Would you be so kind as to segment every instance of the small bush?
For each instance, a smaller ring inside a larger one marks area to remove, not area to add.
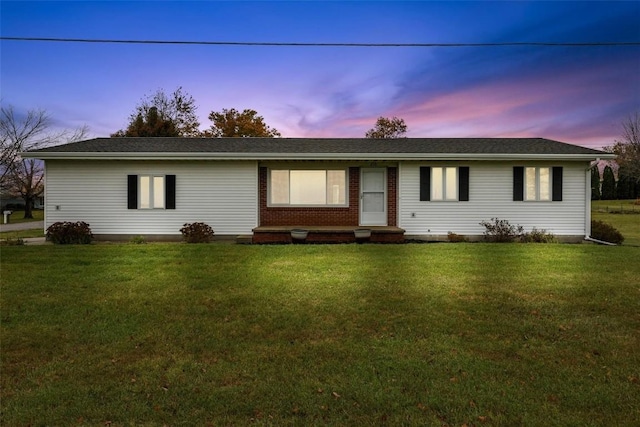
[[[457,234],[452,232],[448,232],[447,235],[448,241],[451,242],[455,243],[460,242],[466,242],[467,240],[466,236]]]
[[[624,237],[617,229],[610,225],[601,221],[593,220],[591,222],[591,236],[595,239],[600,240],[611,243],[620,244],[624,241]]]
[[[523,235],[524,231],[523,227],[519,225],[512,225],[506,220],[501,220],[497,218],[490,218],[492,219],[489,221],[484,220],[479,224],[485,227],[485,232],[483,233],[487,241],[502,243],[508,242],[512,242]]]
[[[534,227],[531,232],[526,233],[522,234],[521,239],[522,243],[553,243],[557,242],[554,234],[550,233],[543,229],[537,229]]]
[[[56,222],[46,229],[46,238],[56,244],[89,244],[94,237],[88,224],[79,220],[78,222]]]
[[[213,239],[214,233],[213,229],[205,223],[199,222],[193,223],[185,223],[180,230],[183,236],[183,239],[188,243],[209,243]]]
[[[146,242],[146,240],[144,236],[140,235],[139,236],[135,236],[130,239],[130,243],[135,244],[145,244]]]

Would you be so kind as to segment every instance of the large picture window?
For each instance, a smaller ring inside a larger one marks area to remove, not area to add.
[[[270,193],[269,201],[271,205],[294,206],[345,206],[347,202],[346,194],[347,182],[347,173],[345,169],[329,170],[298,170],[272,169],[270,173],[270,181],[269,185]]]

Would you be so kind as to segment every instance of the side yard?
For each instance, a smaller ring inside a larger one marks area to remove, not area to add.
[[[640,248],[587,245],[462,244],[244,246],[240,245],[183,245],[175,244],[3,247],[1,285],[1,425],[248,425],[526,425],[633,425],[640,417]]]
[[[640,204],[636,205],[636,200],[599,200],[597,201],[592,201],[592,219],[602,221],[611,225],[620,231],[625,238],[623,245],[631,245],[640,246]]]

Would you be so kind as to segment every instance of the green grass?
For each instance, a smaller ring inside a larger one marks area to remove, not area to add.
[[[600,200],[598,201],[592,201],[592,210],[591,215],[593,220],[599,220],[611,225],[620,231],[625,238],[624,245],[629,245],[640,246],[640,205],[635,205],[636,200]]]
[[[29,222],[40,221],[44,220],[44,210],[38,210],[34,209],[32,212],[34,218],[30,219],[24,219],[24,211],[14,211],[10,217],[10,223],[18,223]]]
[[[22,238],[41,237],[45,236],[44,232],[42,228],[36,228],[38,229],[22,230],[14,231],[0,232],[0,240],[9,238],[10,239]]]
[[[634,425],[640,417],[640,249],[591,245],[460,244],[243,246],[173,244],[3,247],[1,284],[2,404],[0,425],[314,425],[581,425]]]

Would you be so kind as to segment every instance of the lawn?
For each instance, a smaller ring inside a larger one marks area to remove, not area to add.
[[[592,210],[591,214],[593,220],[600,220],[613,226],[620,231],[625,238],[624,245],[629,245],[640,246],[640,205],[636,205],[634,200],[600,200],[598,201],[592,201]]]
[[[39,210],[35,209],[31,212],[34,214],[32,219],[24,219],[24,211],[14,211],[10,217],[10,223],[18,223],[27,222],[40,221],[44,220],[44,210]]]
[[[267,246],[175,244],[3,247],[1,285],[1,425],[308,425],[563,425],[635,425],[640,416],[640,248],[588,245],[442,244],[390,245],[297,245]]]
[[[36,229],[0,232],[0,240],[5,239],[13,239],[39,237],[43,237],[46,235],[41,227]]]

